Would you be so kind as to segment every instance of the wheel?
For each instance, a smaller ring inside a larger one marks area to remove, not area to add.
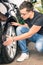
[[[13,61],[16,55],[17,47],[17,43],[13,41],[11,44],[5,47],[3,45],[3,49],[2,52],[3,58],[5,63],[9,63]],[[15,30],[15,28],[11,26],[9,26],[6,32],[6,35],[13,36],[15,36],[16,35]],[[6,39],[7,39],[7,38],[6,37]]]

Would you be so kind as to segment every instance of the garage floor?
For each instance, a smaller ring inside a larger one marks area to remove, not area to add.
[[[18,56],[19,58],[19,53],[13,62],[9,64],[2,64],[5,65],[43,65],[43,54],[37,52],[37,51],[34,46],[35,44],[31,42],[32,43],[27,44],[30,46],[28,46],[30,50],[30,58],[22,62],[17,62],[16,60]]]

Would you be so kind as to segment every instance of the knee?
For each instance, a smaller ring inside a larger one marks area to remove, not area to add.
[[[18,32],[22,30],[22,26],[18,26],[16,29],[16,32]]]
[[[19,26],[16,28],[16,31],[20,31],[22,28],[23,27]]]
[[[17,35],[21,34],[22,26],[18,26],[16,29],[16,33]]]
[[[36,48],[38,52],[43,52],[43,43],[38,42],[40,43],[36,43]]]

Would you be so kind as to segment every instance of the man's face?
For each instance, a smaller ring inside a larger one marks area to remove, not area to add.
[[[27,19],[30,18],[30,11],[29,13],[25,7],[24,9],[22,9],[20,10],[21,16],[25,21]]]

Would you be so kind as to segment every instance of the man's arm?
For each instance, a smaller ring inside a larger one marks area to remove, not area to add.
[[[29,26],[25,23],[26,24],[21,24],[16,22],[12,22],[11,25],[16,26],[22,26],[27,27]]]
[[[29,32],[23,34],[18,36],[13,37],[9,37],[9,35],[7,41],[4,42],[3,45],[6,46],[13,42],[14,41],[22,40],[28,38],[30,38],[31,37],[41,29],[41,26],[39,26],[33,25],[29,31]]]
[[[32,37],[34,34],[38,32],[41,28],[41,26],[39,26],[33,25],[29,31],[29,32],[23,34],[15,37],[14,38],[13,40],[16,41],[21,40]]]

